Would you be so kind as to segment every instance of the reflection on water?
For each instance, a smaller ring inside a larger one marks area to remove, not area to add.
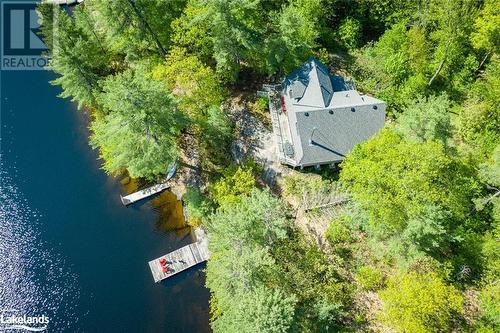
[[[170,191],[167,190],[131,206],[140,206],[148,202],[155,211],[158,212],[158,218],[155,224],[157,230],[165,232],[178,231],[178,234],[182,236],[187,232],[189,232],[189,227],[186,222],[184,215],[182,202],[178,199],[176,195]],[[123,189],[123,193],[128,194],[152,185],[143,180],[131,178],[125,175],[120,182]]]
[[[37,231],[40,217],[38,212],[32,210],[0,163],[0,311],[15,310],[17,315],[35,316],[44,315],[49,317],[48,331],[57,332],[76,331],[75,325],[77,320],[74,307],[79,297],[79,291],[76,286],[75,277],[62,259],[48,245],[40,241],[41,238]],[[0,323],[0,332],[2,328]]]
[[[164,192],[156,196],[151,202],[152,207],[159,212],[158,217],[156,224],[157,230],[168,231],[176,230],[182,232],[183,229],[189,228],[185,220],[182,203],[176,196],[176,195],[169,191],[164,191]]]
[[[145,200],[127,208],[122,205],[118,196],[132,191],[143,184],[135,183],[120,185],[115,177],[107,177],[102,171],[98,153],[89,149],[86,116],[80,112],[68,101],[56,97],[60,90],[48,84],[56,76],[46,71],[14,71],[1,73],[1,150],[5,155],[0,156],[10,178],[6,180],[3,173],[0,180],[0,307],[7,306],[29,311],[42,311],[50,317],[49,332],[77,332],[104,333],[152,332],[199,333],[210,332],[208,305],[209,294],[204,285],[203,265],[182,273],[163,284],[154,284],[147,262],[152,259],[190,243],[189,234],[178,231],[165,232],[155,226],[156,220],[162,226],[178,226],[182,224],[169,213],[160,219],[152,207],[152,200]]]

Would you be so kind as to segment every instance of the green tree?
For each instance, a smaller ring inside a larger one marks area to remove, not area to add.
[[[317,40],[319,36],[320,24],[320,18],[322,10],[321,4],[319,0],[307,1],[292,1],[278,12],[271,14],[272,16],[276,16],[273,29],[274,33],[269,33],[265,39],[266,47],[265,72],[270,75],[278,73],[283,74],[292,70],[312,55],[312,51],[317,45]]]
[[[353,196],[370,215],[369,229],[377,234],[390,235],[402,234],[407,240],[414,240],[407,245],[412,244],[423,251],[444,250],[444,245],[457,237],[453,232],[466,218],[473,209],[471,202],[472,197],[479,192],[480,187],[470,169],[459,161],[447,155],[441,143],[430,141],[422,143],[407,142],[391,129],[387,128],[368,141],[354,148],[341,165],[340,180],[349,186]]]
[[[293,296],[288,296],[278,289],[272,289],[261,286],[257,286],[252,292],[239,294],[235,295],[233,303],[220,317],[213,321],[212,326],[214,332],[221,332],[228,333],[232,332],[251,333],[255,332],[270,333],[284,333],[289,331],[294,318],[294,310],[295,300]]]
[[[203,220],[210,215],[214,208],[214,204],[197,189],[193,187],[188,187],[188,188],[182,199],[187,215],[188,219],[188,223],[193,226],[197,226],[201,224]]]
[[[211,217],[209,225],[209,230],[211,233],[211,250],[216,251],[222,251],[229,244],[225,242],[233,242],[243,244],[258,244],[261,246],[269,246],[279,239],[283,239],[286,235],[286,229],[288,225],[286,217],[286,213],[280,201],[272,196],[267,192],[258,190],[254,190],[250,195],[245,195],[241,196],[239,201],[233,202],[229,202],[224,209],[219,209],[216,214]],[[233,235],[227,234],[229,230],[238,231]]]
[[[188,54],[185,49],[175,47],[171,49],[165,62],[155,67],[152,72],[153,77],[164,82],[168,90],[172,91],[176,95],[180,101],[179,108],[192,117],[201,117],[206,116],[208,108],[212,106],[220,106],[225,97],[225,93],[218,78],[212,69],[204,64],[194,55]]]
[[[111,174],[126,168],[132,177],[143,177],[150,178],[166,172],[168,164],[177,158],[178,154],[177,140],[181,129],[185,124],[184,118],[176,109],[174,101],[166,91],[161,83],[146,78],[142,73],[129,70],[107,78],[102,84],[103,92],[99,98],[105,112],[104,116],[96,118],[91,127],[92,132],[91,143],[93,147],[100,149],[100,155],[104,161],[104,169]]]
[[[377,94],[400,111],[408,101],[419,95],[426,95],[432,92],[437,95],[441,92],[447,92],[453,99],[461,97],[468,92],[469,85],[473,82],[478,64],[476,53],[471,44],[470,37],[473,29],[473,25],[480,3],[473,0],[433,0],[420,4],[418,9],[411,18],[399,21],[386,31],[374,45],[366,47],[363,51],[357,53],[358,75],[362,88]]]
[[[166,61],[156,66],[151,73],[153,77],[165,83],[166,88],[171,91],[177,97],[179,109],[191,119],[192,131],[196,136],[202,162],[206,167],[210,167],[209,162],[217,163],[226,157],[226,153],[222,149],[226,144],[231,133],[231,128],[224,110],[221,105],[226,96],[226,92],[213,69],[203,64],[195,55],[189,54],[185,49],[174,47],[170,51]]]
[[[498,56],[493,56],[482,77],[474,83],[467,99],[462,106],[458,119],[458,133],[472,148],[480,154],[483,159],[491,154],[500,140],[500,61]]]
[[[169,44],[171,33],[170,25],[173,20],[180,15],[184,1],[180,0],[171,1],[165,0],[118,0],[110,2],[103,0],[88,0],[85,5],[87,9],[95,19],[97,26],[105,32],[108,42],[114,50],[126,54],[129,58],[138,59],[142,56],[152,52],[156,52],[160,55],[166,55]]]
[[[500,214],[496,216],[492,230],[485,235],[482,247],[482,252],[484,260],[484,271],[482,285],[480,292],[480,315],[476,325],[477,332],[486,333],[495,332],[500,329],[500,286],[499,282],[500,270]],[[496,213],[500,213],[500,209]]]
[[[349,49],[353,49],[360,45],[361,39],[361,24],[356,19],[350,18],[346,18],[341,24],[339,28],[338,36],[343,45],[344,45]]]
[[[369,91],[381,97],[391,106],[399,110],[403,109],[407,101],[411,100],[420,95],[425,95],[428,90],[426,78],[429,74],[429,63],[432,58],[432,49],[427,38],[425,28],[418,26],[414,26],[407,30],[405,23],[401,22],[396,24],[384,33],[381,37],[373,46],[369,45],[360,51],[356,52],[356,75],[361,89]]]
[[[80,6],[73,12],[73,16],[69,16],[66,12],[47,4],[42,4],[37,8],[42,18],[42,35],[50,49],[51,60],[49,68],[61,75],[50,83],[61,86],[63,90],[59,97],[69,97],[76,102],[79,108],[85,106],[93,108],[98,107],[97,96],[100,92],[99,80],[110,73],[109,64],[110,55],[107,50],[102,44],[101,37],[96,33],[88,30],[89,19],[84,9]]]
[[[273,197],[267,192],[255,190],[249,196],[242,196],[238,202],[231,202],[211,216],[207,224],[210,239],[209,248],[212,256],[207,266],[207,287],[212,291],[211,307],[213,315],[212,327],[215,332],[257,331],[262,332],[286,332],[293,318],[295,299],[285,294],[277,288],[273,290],[264,286],[276,269],[275,263],[269,252],[269,248],[278,241],[285,238],[288,225],[284,210],[279,200]]]
[[[291,332],[338,332],[343,325],[342,323],[352,299],[352,288],[341,278],[346,273],[341,266],[342,259],[336,256],[332,259],[307,239],[307,235],[303,234],[298,230],[293,230],[287,237],[279,241],[272,249],[272,254],[276,261],[275,277],[273,278],[274,284],[282,288],[287,295],[295,295],[297,301],[295,313],[295,320]]]
[[[452,131],[449,112],[450,103],[446,95],[432,96],[428,98],[419,98],[408,105],[397,119],[398,126],[395,129],[404,136],[408,140],[419,142],[438,140],[446,146],[448,140],[451,136]]]
[[[228,204],[240,201],[242,199],[242,195],[249,195],[254,189],[256,184],[252,169],[243,169],[239,167],[230,166],[224,172],[224,177],[214,183],[211,189],[211,193],[214,200],[216,202],[222,207]]]
[[[239,71],[242,62],[246,62],[251,65],[263,57],[256,55],[262,52],[263,42],[262,44],[265,25],[265,11],[260,0],[255,1],[247,0],[196,0],[192,2],[195,7],[202,8],[197,11],[198,15],[194,16],[190,22],[191,25],[200,24],[209,30],[205,32],[210,38],[213,46],[212,55],[216,62],[217,73],[229,80],[235,80]]]
[[[500,221],[500,144],[493,152],[491,158],[487,161],[479,166],[479,175],[481,179],[486,185],[489,190],[488,196],[476,200],[476,205],[478,209],[482,209],[486,206],[491,204],[493,208],[493,217],[496,221]]]
[[[428,82],[429,87],[440,76],[441,72],[447,72],[444,79],[453,80],[454,73],[458,73],[467,62],[467,55],[471,48],[469,39],[477,9],[478,3],[473,0],[458,0],[454,1],[444,0],[432,0],[429,5],[424,15],[425,19],[429,21],[428,25],[430,32],[429,37],[435,43],[432,69],[433,73]]]
[[[197,1],[188,1],[181,16],[175,19],[171,24],[173,32],[172,39],[173,44],[179,48],[186,49],[188,53],[196,55],[199,60],[206,64],[211,64],[214,62],[212,56],[213,45],[212,40],[209,34],[210,24],[209,20],[204,20],[208,9],[197,4]]]
[[[471,36],[472,43],[475,48],[485,51],[485,55],[478,68],[481,68],[491,54],[492,53],[498,54],[500,47],[500,10],[497,1],[493,0],[486,0],[481,11],[475,21],[474,26],[474,31]]]
[[[462,311],[463,299],[459,292],[452,286],[447,286],[435,273],[418,274],[414,272],[407,272],[395,276],[389,279],[387,288],[380,292],[380,296],[383,302],[383,307],[379,315],[381,321],[399,332],[437,332],[450,331],[452,324],[452,319],[455,319]]]

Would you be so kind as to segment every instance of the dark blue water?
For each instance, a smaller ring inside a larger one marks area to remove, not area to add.
[[[118,194],[123,190],[118,180],[103,174],[96,153],[89,148],[85,113],[77,112],[72,102],[55,97],[61,91],[47,82],[55,77],[46,71],[14,71],[1,73],[1,113],[0,252],[0,309],[13,308],[28,315],[46,314],[50,317],[49,332],[208,332],[208,292],[204,287],[203,266],[185,272],[162,284],[154,284],[146,262],[191,241],[188,231],[166,231],[170,222],[168,214],[162,216],[149,202],[129,209],[122,206]]]

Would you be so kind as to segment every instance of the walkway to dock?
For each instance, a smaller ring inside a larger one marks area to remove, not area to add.
[[[159,282],[178,273],[205,261],[209,258],[210,255],[208,249],[208,240],[204,232],[201,228],[195,229],[196,242],[185,246],[149,262],[149,264],[155,283]],[[164,273],[160,260],[166,260],[168,270]]]
[[[126,196],[120,196],[121,198],[122,203],[127,206],[138,201],[153,195],[162,191],[170,187],[170,186],[167,182],[163,182],[133,193]]]

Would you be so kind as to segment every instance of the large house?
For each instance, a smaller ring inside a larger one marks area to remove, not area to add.
[[[328,68],[318,60],[311,57],[307,62],[286,77],[281,84],[275,87],[269,92],[271,112],[274,132],[278,140],[278,152],[281,163],[296,167],[316,166],[340,162],[350,152],[354,145],[366,140],[378,132],[384,124],[386,106],[384,102],[370,96],[359,94],[350,83],[345,81],[342,77],[330,74]]]

